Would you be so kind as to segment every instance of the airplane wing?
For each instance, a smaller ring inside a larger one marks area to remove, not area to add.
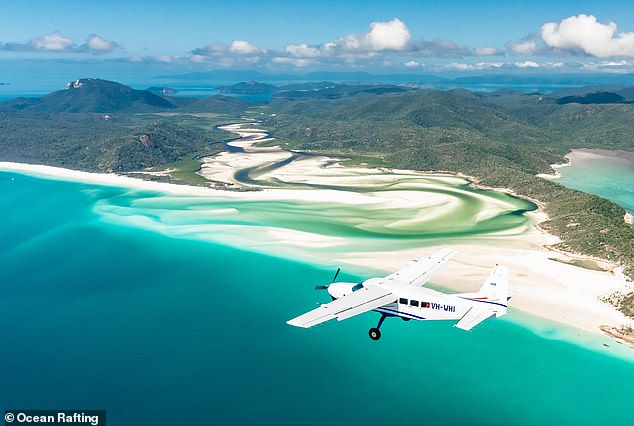
[[[481,308],[473,307],[453,326],[468,331],[483,321],[490,318],[495,315],[495,311],[493,309],[485,307]]]
[[[424,257],[412,263],[408,266],[396,272],[391,274],[386,277],[387,280],[393,280],[416,286],[423,286],[437,271],[442,266],[457,252],[454,250],[445,248],[435,253],[428,257]]]
[[[319,307],[287,322],[287,324],[299,327],[307,328],[335,318],[340,321],[396,301],[397,297],[387,290],[377,286],[367,286],[345,296],[326,304],[323,304]]]

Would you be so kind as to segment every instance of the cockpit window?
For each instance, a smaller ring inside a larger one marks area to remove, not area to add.
[[[419,301],[415,300],[410,300],[410,305],[414,307],[418,307],[419,305]]]
[[[352,287],[352,291],[354,292],[363,288],[363,283],[360,283],[356,284],[356,285]]]
[[[400,305],[401,304],[407,305],[408,303],[408,299],[404,298],[400,298],[399,301]]]

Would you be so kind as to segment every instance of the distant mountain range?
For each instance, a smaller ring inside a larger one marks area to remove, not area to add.
[[[362,94],[372,94],[376,95],[409,91],[414,89],[409,87],[387,84],[343,84],[330,81],[299,83],[277,86],[269,84],[260,83],[253,81],[242,82],[229,86],[224,86],[216,87],[216,91],[223,93],[238,94],[272,94],[274,98],[295,99],[320,98],[321,99],[335,99]]]
[[[308,82],[312,81],[361,82],[397,82],[402,83],[414,81],[431,81],[436,82],[445,81],[448,79],[432,75],[410,74],[372,74],[365,72],[335,72],[331,71],[315,72],[311,72],[303,74],[268,74],[253,70],[215,70],[206,72],[198,72],[174,75],[163,75],[155,76],[156,79],[188,80],[193,81],[211,81],[217,83],[227,82],[232,83],[243,81],[278,82],[284,82],[299,81]]]
[[[407,73],[395,74],[373,74],[365,72],[346,72],[324,71],[312,72],[301,74],[297,73],[265,73],[254,70],[213,70],[213,71],[171,75],[160,75],[153,78],[160,79],[220,83],[226,83],[231,84],[242,81],[256,81],[265,83],[286,82],[301,82],[322,81],[376,83],[389,83],[393,84],[414,83],[428,84],[440,87],[458,87],[478,85],[489,85],[501,87],[542,86],[583,86],[610,85],[634,85],[634,74],[592,73],[560,74],[486,74],[451,78],[430,74]]]

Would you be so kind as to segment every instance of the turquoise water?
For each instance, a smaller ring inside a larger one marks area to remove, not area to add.
[[[384,324],[381,342],[370,341],[366,330],[379,319],[373,312],[339,323],[333,322],[308,330],[289,327],[284,322],[327,298],[311,287],[330,279],[334,271],[203,241],[175,237],[103,219],[103,204],[143,207],[134,203],[160,196],[121,189],[37,179],[16,174],[0,173],[0,336],[3,350],[0,359],[0,408],[107,408],[110,425],[279,424],[283,425],[416,424],[446,424],[521,425],[566,424],[633,424],[634,364],[555,339],[542,337],[506,320],[487,321],[470,334],[454,329],[451,323],[416,323],[390,319]],[[344,272],[341,279],[358,279]]]
[[[575,150],[572,155],[572,166],[558,169],[562,177],[556,181],[568,187],[604,197],[620,205],[630,212],[634,212],[634,155],[623,156],[616,151],[612,153],[605,150]]]

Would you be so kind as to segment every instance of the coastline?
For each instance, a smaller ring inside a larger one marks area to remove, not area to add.
[[[460,252],[446,269],[440,271],[433,281],[434,285],[460,292],[473,291],[478,288],[491,266],[491,259],[509,266],[513,272],[512,277],[514,298],[511,307],[523,312],[603,336],[600,326],[619,327],[633,323],[613,307],[598,299],[616,291],[631,291],[630,284],[611,273],[588,270],[562,262],[554,262],[552,257],[568,261],[578,257],[573,254],[554,251],[549,245],[556,243],[558,239],[537,226],[545,219],[545,214],[539,211],[528,213],[532,220],[532,229],[511,241],[505,236],[493,236],[486,241],[457,241],[439,244],[455,248]],[[153,191],[175,195],[233,198],[238,199],[270,199],[314,200],[324,197],[313,190],[274,189],[255,192],[238,192],[149,181],[112,174],[83,172],[48,166],[0,162],[0,170],[21,173],[37,177],[76,182],[129,188],[142,191]],[[434,247],[425,247],[418,249],[409,249],[390,252],[344,252],[340,261],[353,267],[380,272],[389,272],[404,266],[407,261],[433,251]],[[322,247],[341,243],[309,233],[277,228],[268,230],[269,237],[279,239],[278,243],[293,246]],[[357,202],[351,194],[340,194],[339,202],[350,204]],[[500,192],[506,189],[495,188]]]
[[[540,173],[535,176],[537,177],[553,180],[561,178],[561,174],[556,170],[558,169],[572,166],[572,160],[568,157],[568,153],[564,157],[568,161],[565,163],[560,163],[550,164],[551,169],[553,169],[553,173]]]

